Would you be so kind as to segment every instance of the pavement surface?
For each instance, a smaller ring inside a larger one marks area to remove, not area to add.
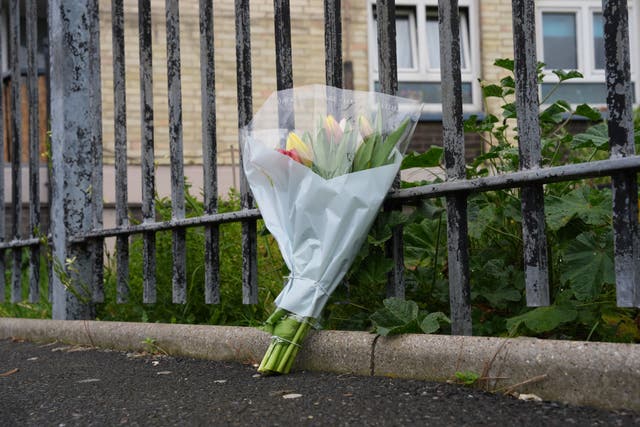
[[[123,352],[60,344],[40,344],[6,339],[0,341],[0,426],[12,426],[219,425],[293,426],[304,425],[337,426],[474,426],[479,425],[560,426],[640,426],[640,414],[629,411],[609,411],[550,402],[533,402],[453,384],[301,371],[286,376],[260,377],[252,365],[171,357],[158,354]]]

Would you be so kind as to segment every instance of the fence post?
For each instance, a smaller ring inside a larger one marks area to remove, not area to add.
[[[96,57],[91,54],[92,9],[97,3],[91,0],[50,0],[49,16],[51,113],[52,183],[51,217],[52,221],[53,260],[54,264],[52,314],[53,319],[86,319],[94,316],[91,301],[91,283],[93,272],[90,244],[70,244],[70,237],[91,230],[93,218],[92,192],[93,152],[92,142],[94,131],[92,124],[96,123],[93,114],[96,98],[96,82],[100,81],[99,76],[94,76],[92,62]]]

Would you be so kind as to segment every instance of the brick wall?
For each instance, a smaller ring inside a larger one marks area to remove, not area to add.
[[[506,70],[497,67],[493,65],[494,61],[499,58],[514,58],[513,45],[512,20],[511,9],[511,2],[506,0],[479,0],[480,18],[481,67],[481,79],[488,83],[496,83],[507,74]],[[496,98],[491,98],[487,100],[487,112],[495,114],[499,116],[501,112],[500,107],[500,101]],[[516,123],[511,123],[512,127]]]
[[[219,163],[226,164],[231,162],[230,148],[238,145],[237,134],[236,72],[235,55],[235,17],[233,1],[216,1],[214,5],[214,38],[216,69],[217,134]],[[181,66],[183,105],[184,155],[186,164],[201,162],[201,129],[199,27],[198,0],[181,0],[180,7]],[[323,3],[317,0],[296,0],[291,8],[293,71],[295,85],[325,83]],[[276,89],[274,46],[273,2],[269,0],[253,0],[251,4],[251,28],[254,110],[258,109],[271,92]],[[169,164],[168,120],[166,62],[166,44],[164,0],[152,0],[154,115],[156,160],[161,164]],[[135,2],[125,2],[125,60],[126,64],[127,132],[130,161],[139,164],[140,150],[140,110],[137,6]],[[367,50],[367,25],[364,0],[343,0],[344,61],[351,61],[353,65],[353,83],[356,89],[366,90],[368,85]],[[107,164],[113,161],[114,116],[113,99],[113,75],[110,0],[100,0],[101,33],[103,120],[105,157]]]
[[[237,123],[234,1],[215,1],[214,6],[214,32],[216,71],[217,138],[220,164],[231,163],[230,147],[237,147]],[[199,21],[197,0],[181,0],[180,6],[184,147],[185,163],[198,165],[201,161]],[[293,71],[295,85],[324,83],[324,49],[323,2],[319,0],[296,0],[291,7]],[[251,34],[252,38],[253,106],[256,111],[276,86],[274,48],[273,2],[269,0],[252,0],[251,5]],[[511,26],[511,2],[504,0],[479,0],[481,57],[481,79],[488,82],[497,82],[506,72],[492,65],[496,58],[513,57]],[[169,164],[166,62],[166,45],[164,0],[152,0],[154,71],[155,142],[157,163]],[[351,67],[352,75],[344,84],[359,90],[368,90],[368,53],[366,0],[342,0],[343,30],[343,61]],[[140,114],[137,9],[136,2],[125,2],[125,51],[126,59],[128,144],[131,163],[138,163],[140,154]],[[101,0],[101,31],[105,162],[113,162],[113,111],[111,23],[110,0]],[[437,131],[441,127],[436,123],[423,123],[416,137],[416,142],[412,148],[427,147],[440,138]],[[488,112],[499,113],[497,100],[489,100]],[[478,149],[468,146],[467,151],[474,152]]]

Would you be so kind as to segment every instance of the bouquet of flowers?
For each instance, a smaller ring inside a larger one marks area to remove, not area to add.
[[[290,274],[282,291],[275,301],[277,309],[266,321],[264,329],[272,334],[272,341],[258,369],[262,373],[288,373],[305,337],[318,318],[330,295],[343,278],[360,248],[399,170],[403,155],[421,112],[421,104],[415,101],[372,92],[352,91],[317,85],[275,92],[266,102],[243,132],[243,164],[246,176],[265,223],[277,242]],[[283,128],[277,123],[285,123],[290,128]]]

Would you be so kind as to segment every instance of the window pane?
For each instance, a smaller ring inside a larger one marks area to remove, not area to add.
[[[543,13],[542,17],[543,25],[543,54],[545,63],[548,68],[563,69],[577,69],[576,17],[575,13]]]
[[[396,38],[397,60],[398,68],[413,68],[413,61],[411,37],[410,19],[408,15],[402,16],[396,16]]]
[[[543,83],[541,86],[541,98],[545,99],[553,89],[553,92],[545,102],[547,105],[559,100],[563,100],[573,104],[579,104],[584,103],[605,105],[607,97],[607,87],[605,82],[601,83],[572,83],[562,84],[558,86],[554,83]],[[635,86],[632,82],[632,102],[635,103]]]
[[[440,82],[398,82],[398,96],[416,100],[430,104],[440,104],[442,101],[442,86]],[[469,82],[462,82],[462,98],[463,104],[470,104],[473,102],[472,89],[472,84]],[[374,91],[380,91],[380,85],[377,80],[374,84]]]
[[[605,58],[604,35],[604,25],[603,14],[598,12],[593,14],[593,43],[594,61],[595,69],[605,69]]]
[[[411,24],[416,21],[411,19],[414,15],[413,11],[408,11],[408,13],[401,13],[397,11],[396,14],[396,49],[397,65],[399,69],[410,69],[414,68],[413,48],[412,39],[412,31]],[[374,9],[374,24],[373,26],[376,51],[375,55],[377,56],[378,47],[377,40],[377,16]]]
[[[440,68],[439,34],[438,19],[438,14],[437,9],[427,11],[426,25],[427,39],[427,49],[429,65],[429,68],[433,69]],[[466,31],[465,27],[467,22],[465,11],[460,11],[461,23],[460,21],[461,31],[460,42],[461,64],[461,69],[467,69],[466,59],[465,61],[467,47],[466,44],[466,38],[462,36],[462,31]]]
[[[427,36],[427,50],[428,54],[429,68],[440,68],[439,34],[438,23],[438,19],[437,14],[435,17],[428,13],[427,18],[426,26]]]

